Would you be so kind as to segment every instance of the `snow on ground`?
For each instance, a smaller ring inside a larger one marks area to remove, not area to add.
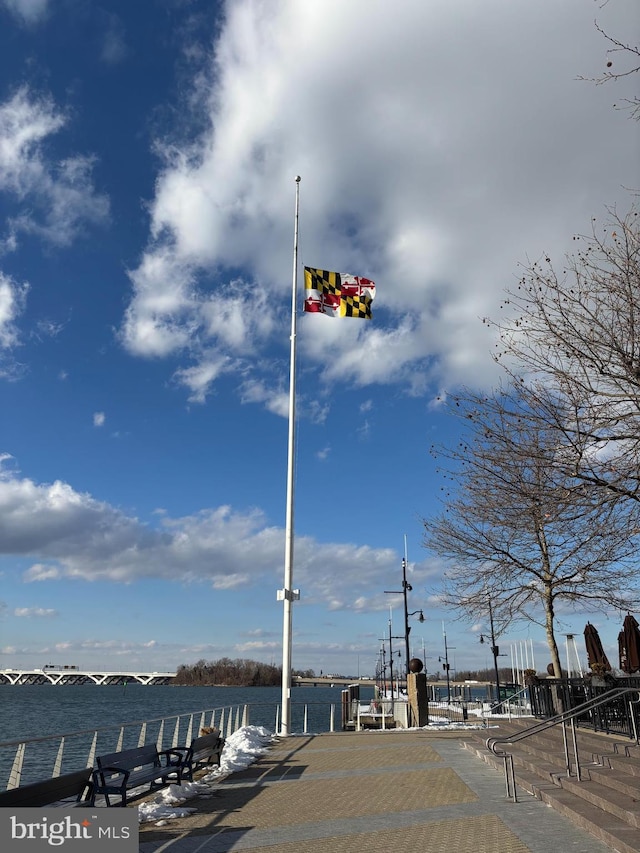
[[[247,726],[240,729],[226,739],[221,756],[220,765],[196,782],[187,782],[181,785],[170,785],[158,792],[153,801],[140,804],[138,808],[140,823],[155,822],[159,827],[170,819],[184,817],[196,811],[195,808],[185,807],[181,804],[196,797],[213,796],[214,788],[217,782],[234,772],[242,770],[249,766],[261,755],[268,751],[268,747],[275,735],[263,727]]]

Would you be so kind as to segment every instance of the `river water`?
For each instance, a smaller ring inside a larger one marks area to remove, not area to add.
[[[249,705],[249,724],[262,726],[275,732],[277,709],[281,702],[281,687],[252,688],[147,686],[130,684],[106,686],[90,685],[48,685],[0,686],[0,742],[17,741],[88,730],[87,734],[66,738],[62,773],[85,766],[94,729],[112,726],[112,730],[99,733],[97,754],[115,751],[120,725],[154,719],[147,729],[146,743],[155,742],[162,718],[174,718],[166,722],[163,747],[171,746],[176,717],[180,717],[179,745],[183,745],[188,723],[188,715],[224,708],[231,709],[235,719],[236,708]],[[315,688],[293,687],[291,697],[291,732],[302,732],[306,721],[306,730],[310,732],[330,731],[331,705],[334,705],[335,730],[340,728],[341,687],[319,687]],[[52,774],[60,739],[27,744],[21,785]],[[4,747],[0,744],[0,789],[5,788],[16,751],[16,745]],[[123,748],[136,745],[140,730],[140,725],[126,728]],[[360,696],[365,701],[373,696],[373,688],[363,687]],[[194,728],[200,724],[200,716],[195,716]],[[220,720],[219,711],[215,716],[215,724]],[[204,721],[209,724],[209,714]]]

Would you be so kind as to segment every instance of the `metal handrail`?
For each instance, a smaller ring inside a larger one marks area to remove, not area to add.
[[[521,731],[508,736],[487,738],[486,746],[495,756],[503,759],[505,775],[506,796],[517,803],[517,792],[513,759],[513,755],[500,747],[500,745],[513,744],[560,724],[563,728],[563,739],[567,777],[571,776],[571,762],[567,737],[567,723],[570,723],[576,777],[578,781],[582,781],[576,733],[576,719],[586,712],[607,704],[621,696],[633,693],[637,695],[637,699],[629,702],[633,733],[636,744],[640,743],[637,725],[632,706],[640,703],[640,691],[636,688],[616,687],[575,707],[540,722]]]
[[[168,746],[188,745],[195,733],[206,724],[218,728],[227,739],[240,728],[249,725],[250,717],[254,715],[263,720],[269,715],[275,715],[274,731],[279,731],[280,705],[273,703],[241,703],[237,705],[220,706],[216,708],[182,713],[149,719],[141,719],[61,733],[0,741],[1,769],[4,773],[4,756],[8,756],[9,768],[7,790],[21,787],[24,767],[31,771],[28,746],[46,744],[53,764],[52,770],[43,775],[47,778],[59,776],[63,771],[63,762],[76,761],[80,766],[93,767],[98,746],[98,737],[110,740],[109,751],[121,751],[126,740],[139,746],[154,740],[159,751]],[[300,711],[301,732],[306,734],[309,730],[309,720],[308,707],[314,705],[327,706],[327,702],[294,704]],[[329,731],[333,732],[335,728],[335,703],[328,703]]]
[[[63,733],[3,741],[0,746],[3,750],[16,747],[15,755],[12,763],[6,788],[8,790],[20,787],[25,759],[26,747],[31,744],[58,743],[51,779],[61,774],[64,756],[70,741],[75,738],[79,739],[84,735],[91,735],[88,755],[82,766],[93,767],[98,743],[98,735],[113,733],[118,735],[115,751],[121,751],[127,732],[134,738],[138,730],[137,745],[142,746],[148,739],[148,729],[159,723],[156,744],[159,751],[165,747],[165,738],[171,738],[170,725],[174,726],[170,747],[178,747],[183,723],[187,725],[186,735],[182,735],[186,744],[190,741],[195,727],[202,728],[209,718],[209,725],[216,726],[228,737],[242,725],[246,725],[248,717],[248,705],[229,705],[213,709],[103,726]]]
[[[513,700],[517,700],[521,698],[529,692],[529,687],[525,686],[515,693],[508,697],[497,702],[492,702],[488,710],[483,710],[481,714],[482,719],[488,726],[488,720],[500,712],[501,707],[508,716],[510,722],[513,716],[521,717],[524,716],[531,716],[530,711],[524,710],[521,704],[517,706],[520,712],[518,714],[514,714],[511,704]]]
[[[525,686],[515,693],[505,699],[500,701],[499,705],[506,706],[507,708],[507,712],[509,715],[509,719],[511,719],[511,703],[512,701],[520,698],[529,691],[529,687]]]

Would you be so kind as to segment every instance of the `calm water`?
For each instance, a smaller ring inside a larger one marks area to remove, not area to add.
[[[66,686],[40,685],[0,686],[0,742],[35,738],[109,726],[117,727],[98,736],[97,754],[114,751],[121,724],[180,716],[180,746],[185,742],[189,714],[212,709],[233,706],[249,705],[249,723],[275,731],[276,708],[281,702],[281,688],[239,688],[148,686],[129,684],[125,686],[70,685]],[[294,687],[291,693],[291,728],[293,732],[302,732],[305,704],[307,708],[307,730],[312,732],[328,731],[330,726],[330,706],[335,704],[335,728],[340,726],[341,688],[320,687],[312,688]],[[55,761],[59,740],[26,745],[22,784],[50,775]],[[92,733],[66,739],[62,773],[86,766]],[[5,788],[16,747],[0,747],[0,789]],[[126,729],[123,747],[136,746],[141,726]],[[166,722],[163,745],[170,747],[176,720]],[[158,723],[148,725],[146,742],[155,742],[160,727]],[[374,688],[361,688],[361,699],[372,698]],[[199,715],[193,726],[199,725]]]

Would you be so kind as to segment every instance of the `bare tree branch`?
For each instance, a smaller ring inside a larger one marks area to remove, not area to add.
[[[553,665],[559,676],[560,663],[555,634],[556,609],[559,602],[582,611],[598,610],[606,606],[629,609],[638,602],[633,564],[637,547],[635,539],[640,526],[640,508],[633,502],[612,501],[608,491],[593,490],[572,472],[580,464],[573,447],[556,428],[556,420],[564,420],[561,414],[548,415],[558,398],[552,391],[547,395],[546,408],[536,408],[545,391],[540,386],[532,396],[526,386],[518,383],[485,397],[466,390],[448,402],[449,410],[466,424],[466,437],[455,446],[434,448],[432,452],[442,462],[441,471],[451,486],[443,497],[443,513],[425,521],[424,545],[448,563],[443,582],[443,603],[459,609],[474,620],[490,601],[503,630],[512,620],[524,617],[544,625]]]
[[[575,237],[577,253],[566,258],[560,275],[548,257],[527,266],[517,287],[508,292],[504,305],[510,316],[501,322],[486,321],[499,331],[500,347],[494,358],[504,366],[514,385],[526,386],[531,410],[536,411],[560,434],[568,452],[566,473],[597,489],[609,490],[609,498],[640,500],[640,251],[639,216],[634,208],[623,218],[610,210],[610,221],[600,228],[594,219],[592,235]]]
[[[578,76],[578,80],[591,82],[600,85],[625,78],[640,72],[640,48],[629,43],[625,43],[611,36],[601,28],[596,19],[594,25],[598,31],[612,47],[607,49],[606,71],[597,77],[588,77]],[[622,99],[623,107],[614,104],[615,108],[629,109],[631,118],[635,120],[640,120],[640,97],[636,96],[630,99]],[[621,54],[622,62],[630,63],[630,66],[622,69],[614,68],[615,61],[619,58],[615,54]]]

